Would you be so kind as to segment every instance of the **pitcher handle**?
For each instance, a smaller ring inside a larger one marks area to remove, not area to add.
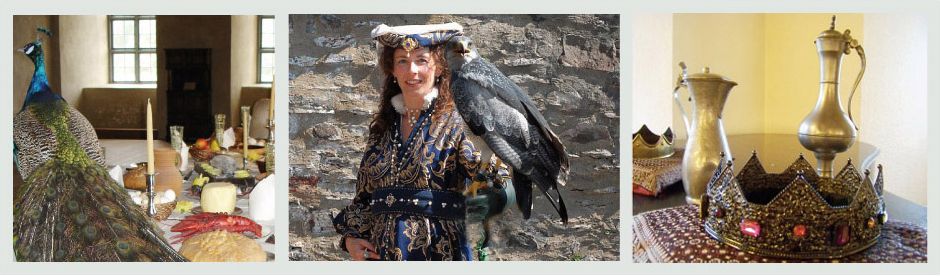
[[[673,91],[673,96],[675,103],[679,109],[682,116],[684,122],[687,135],[690,131],[690,125],[687,114],[684,109],[679,98],[679,91],[681,87],[686,87],[683,80],[687,75],[687,68],[684,62],[679,62],[679,66],[682,70],[682,74],[677,78],[676,85]]]
[[[850,94],[848,102],[848,112],[849,118],[853,123],[857,131],[859,130],[858,123],[859,122],[855,121],[852,115],[852,101],[857,90],[857,88],[863,76],[866,69],[866,58],[865,53],[863,48],[856,39],[853,39],[850,35],[850,30],[845,30],[844,35],[847,41],[848,47],[846,47],[845,54],[850,54],[852,49],[855,49],[858,54],[860,58],[860,70],[856,79]]]

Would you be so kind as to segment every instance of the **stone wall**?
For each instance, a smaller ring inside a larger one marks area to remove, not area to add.
[[[290,172],[292,179],[319,178],[316,187],[299,187],[294,181],[291,196],[291,231],[292,259],[335,259],[347,255],[327,252],[338,248],[321,239],[338,240],[328,220],[352,198],[356,173],[368,133],[368,125],[377,107],[382,75],[376,64],[377,59],[374,44],[369,36],[371,29],[380,24],[399,25],[456,22],[462,24],[481,54],[526,91],[564,142],[570,155],[571,173],[568,186],[562,188],[572,219],[567,231],[561,226],[546,226],[541,230],[515,231],[539,224],[558,224],[557,215],[543,199],[537,199],[534,218],[520,225],[521,218],[510,220],[504,252],[512,252],[514,245],[527,244],[538,248],[575,233],[571,226],[578,223],[604,223],[607,237],[593,237],[615,242],[597,248],[573,249],[554,255],[507,254],[497,259],[616,259],[619,254],[619,201],[618,197],[619,153],[619,15],[291,15],[290,20],[290,104],[289,108]],[[315,250],[307,250],[318,246],[326,247]]]

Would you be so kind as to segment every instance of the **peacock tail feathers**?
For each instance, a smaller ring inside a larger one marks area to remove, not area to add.
[[[158,229],[136,204],[130,200],[123,188],[111,179],[103,167],[93,164],[76,163],[58,159],[53,159],[38,167],[26,180],[26,186],[21,189],[14,206],[14,250],[18,261],[186,261],[170,247]]]

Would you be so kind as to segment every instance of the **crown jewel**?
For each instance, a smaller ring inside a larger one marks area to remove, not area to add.
[[[819,177],[812,166],[802,155],[782,173],[774,174],[766,173],[755,152],[735,178],[732,160],[720,165],[709,182],[700,209],[706,232],[715,239],[738,249],[759,255],[788,258],[839,258],[864,250],[877,242],[887,216],[882,198],[883,186],[882,167],[878,165],[878,173],[873,183],[867,170],[863,175],[858,172],[850,160],[834,178]]]
[[[661,136],[654,133],[644,124],[637,132],[633,134],[633,158],[650,159],[670,157],[676,152],[673,146],[673,133],[670,128],[667,128],[665,132]]]

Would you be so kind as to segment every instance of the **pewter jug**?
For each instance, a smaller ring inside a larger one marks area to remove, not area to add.
[[[819,34],[815,41],[820,61],[820,78],[819,95],[815,108],[804,119],[799,126],[798,135],[800,143],[807,149],[813,152],[817,160],[817,166],[818,176],[832,178],[832,163],[836,154],[846,151],[856,140],[858,128],[851,114],[851,103],[857,87],[864,73],[866,62],[864,51],[857,41],[850,36],[850,29],[843,33],[835,30],[835,16],[833,16],[830,28]],[[853,86],[848,102],[848,113],[844,112],[839,91],[840,68],[844,54],[850,54],[853,48],[858,53],[861,61],[861,68]]]
[[[691,204],[699,205],[701,196],[705,193],[708,182],[720,163],[730,161],[731,155],[721,116],[726,101],[731,90],[737,83],[729,80],[720,75],[711,73],[709,68],[705,67],[702,73],[688,74],[684,63],[680,62],[683,73],[678,79],[673,94],[676,103],[681,111],[688,135],[687,143],[685,147],[682,165],[682,175],[683,185],[687,195],[685,200]],[[679,99],[679,91],[680,87],[686,87],[690,96],[691,106],[691,123]]]

